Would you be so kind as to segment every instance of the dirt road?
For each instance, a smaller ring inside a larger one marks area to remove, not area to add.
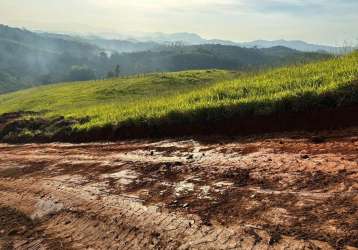
[[[264,137],[233,139],[212,138],[207,140],[132,141],[104,144],[38,144],[16,145],[0,144],[0,248],[7,249],[314,249],[358,249],[358,128],[319,134],[278,134]]]

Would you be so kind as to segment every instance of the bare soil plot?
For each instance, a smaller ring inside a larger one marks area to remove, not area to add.
[[[210,249],[358,249],[358,128],[326,132],[318,134],[296,133],[278,134],[256,137],[226,139],[222,138],[207,138],[200,140],[126,141],[116,143],[68,144],[34,144],[18,145],[0,144],[0,249]]]

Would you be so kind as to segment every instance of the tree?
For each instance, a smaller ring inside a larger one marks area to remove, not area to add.
[[[108,62],[109,58],[107,54],[104,52],[100,52],[99,56],[99,60],[102,61],[100,62],[104,64]]]
[[[68,75],[67,80],[72,81],[82,81],[91,80],[96,78],[95,72],[87,66],[85,65],[73,65]]]
[[[100,52],[100,57],[104,60],[108,59],[108,57],[106,53],[104,52]]]
[[[114,77],[114,73],[111,71],[110,70],[107,74],[107,78],[113,78]]]
[[[114,73],[115,77],[119,77],[120,73],[120,66],[117,64],[115,68],[115,69]]]

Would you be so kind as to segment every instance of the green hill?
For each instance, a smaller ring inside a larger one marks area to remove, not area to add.
[[[150,131],[150,136],[165,127],[170,127],[179,130],[184,127],[201,125],[203,129],[211,124],[229,121],[244,121],[253,117],[271,115],[279,113],[288,113],[346,106],[358,103],[358,52],[347,56],[305,65],[279,68],[258,73],[246,73],[236,74],[221,70],[195,71],[161,74],[152,74],[141,77],[122,78],[110,80],[75,83],[69,83],[40,87],[0,96],[0,113],[19,111],[34,111],[42,113],[34,115],[33,122],[40,119],[49,121],[60,116],[64,116],[66,120],[72,120],[71,127],[64,132],[52,123],[43,125],[40,130],[35,126],[8,126],[8,132],[2,132],[2,138],[21,135],[32,136],[46,136],[51,137],[60,132],[62,137],[69,137],[77,135],[96,134],[99,139],[104,132],[105,137],[126,135],[135,128]],[[136,134],[128,135],[136,138]]]

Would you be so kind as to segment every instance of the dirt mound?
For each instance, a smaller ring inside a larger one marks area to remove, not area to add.
[[[358,129],[314,133],[290,133],[232,139],[218,138],[209,138],[205,141],[188,140],[144,141],[126,141],[118,143],[64,144],[42,144],[12,145],[0,144],[0,248],[26,249],[31,248],[51,249],[55,246],[65,249],[152,249],[350,249],[358,249]]]
[[[78,119],[66,119],[60,116],[55,118],[49,119],[41,117],[39,113],[33,112],[18,112],[14,113],[10,113],[4,114],[0,116],[0,141],[14,143],[44,142],[48,142],[56,140],[60,140],[63,138],[69,138],[72,131],[72,127],[76,124],[80,124],[88,121],[88,118]]]

